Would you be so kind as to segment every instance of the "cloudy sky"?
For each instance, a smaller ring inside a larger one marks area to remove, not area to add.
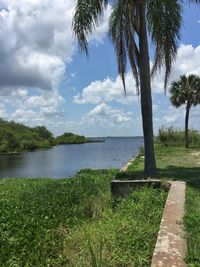
[[[140,104],[140,100],[135,91],[135,84],[130,71],[127,72],[127,96],[124,95],[121,81],[117,74],[115,55],[111,44],[107,37],[107,19],[111,9],[106,10],[104,19],[93,35],[89,37],[90,54],[88,60],[85,55],[79,53],[71,28],[76,0],[0,0],[0,117],[5,119],[20,122],[30,126],[45,125],[56,135],[69,131],[90,136],[131,136],[142,135]],[[184,25],[182,29],[182,37],[178,52],[177,60],[174,64],[170,80],[175,80],[182,74],[200,74],[200,7],[186,4],[184,15]],[[163,72],[156,75],[152,83],[155,135],[161,125],[173,125],[179,128],[184,128],[184,107],[176,109],[170,105],[169,96],[164,94],[163,83]],[[200,107],[191,109],[190,127],[200,130]]]

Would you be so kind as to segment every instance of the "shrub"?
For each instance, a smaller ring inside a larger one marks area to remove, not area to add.
[[[156,143],[166,147],[175,146],[177,147],[184,146],[185,142],[185,133],[184,131],[173,128],[173,126],[167,127],[162,126],[159,130],[158,137],[157,135]],[[190,146],[200,146],[200,133],[197,131],[192,129],[190,130],[189,131],[189,142]]]

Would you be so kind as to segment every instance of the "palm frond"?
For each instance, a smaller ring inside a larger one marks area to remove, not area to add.
[[[171,96],[170,99],[172,104],[176,107],[178,107],[182,105],[187,103],[187,105],[192,106],[192,105],[195,106],[198,104],[200,104],[200,77],[192,74],[187,77],[186,75],[180,76],[179,80],[172,83],[170,88],[170,92]]]
[[[136,5],[133,3],[128,3],[128,1],[118,0],[113,7],[113,10],[110,19],[109,26],[110,24],[109,31],[109,35],[112,42],[115,48],[118,65],[118,71],[122,79],[124,90],[126,92],[125,76],[127,63],[127,59],[129,59],[133,75],[136,81],[136,87],[139,94],[139,80],[138,69],[139,53],[134,37],[138,27],[136,19],[136,12],[135,14]]]
[[[195,106],[199,104],[200,104],[200,77],[196,75],[191,74],[191,75],[188,76],[189,92],[189,97],[192,105]]]
[[[178,41],[180,38],[180,31],[182,20],[182,1],[172,0],[147,0],[147,16],[148,22],[149,32],[152,38],[152,40],[155,45],[155,58],[154,65],[152,71],[152,75],[164,65],[165,69],[165,91],[167,84],[172,65],[177,53]]]
[[[173,106],[177,107],[177,108],[181,106],[183,103],[184,105],[186,100],[185,97],[184,91],[183,89],[184,85],[183,82],[179,81],[175,82],[174,81],[171,85],[170,90],[171,97],[170,95],[170,100]]]
[[[77,3],[74,16],[72,25],[73,29],[73,31],[78,41],[79,47],[81,51],[85,51],[87,55],[88,53],[88,48],[87,50],[88,44],[87,39],[88,35],[92,33],[92,32],[98,24],[99,23],[105,8],[108,3],[108,0],[78,0]]]

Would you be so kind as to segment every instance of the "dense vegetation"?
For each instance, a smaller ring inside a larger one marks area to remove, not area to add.
[[[55,180],[33,179],[0,179],[0,249],[1,253],[0,266],[4,267],[17,266],[35,266],[39,267],[52,266],[135,266],[140,267],[149,266],[155,244],[163,207],[166,199],[166,192],[149,188],[144,188],[134,192],[131,196],[120,201],[114,210],[110,190],[110,181],[116,172],[115,170],[102,170],[96,171],[84,170],[72,179]]]
[[[16,122],[12,121],[9,122],[2,119],[0,119],[0,153],[12,153],[24,151],[33,151],[38,148],[48,148],[55,145],[62,144],[80,144],[88,142],[95,142],[91,139],[85,138],[84,136],[76,135],[72,133],[65,133],[62,135],[55,138],[51,132],[43,126],[32,127],[32,128]]]
[[[47,148],[52,146],[56,144],[56,139],[54,138],[52,133],[43,126],[33,127],[35,128],[28,127],[22,124],[16,123],[12,121],[10,122],[0,119],[0,153],[20,152],[21,151],[27,150],[32,151],[36,149],[37,148]]]
[[[172,127],[166,128],[168,127],[162,127],[159,131],[157,139],[157,143],[163,146],[168,147],[181,147],[185,145],[185,132],[181,130],[178,130]],[[188,133],[188,139],[190,147],[200,147],[200,134],[198,131],[194,130],[189,130]]]
[[[70,133],[65,133],[62,135],[57,137],[57,140],[58,144],[79,144],[86,143],[87,141],[87,140],[84,136],[76,135],[72,133],[68,132]]]

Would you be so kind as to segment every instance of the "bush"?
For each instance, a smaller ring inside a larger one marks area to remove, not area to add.
[[[159,130],[158,137],[157,135],[156,143],[166,147],[170,147],[172,146],[179,147],[184,146],[185,142],[185,133],[184,131],[173,128],[173,126],[169,127],[166,127],[162,126]],[[198,131],[194,130],[189,130],[189,142],[190,146],[200,146],[200,134]]]

